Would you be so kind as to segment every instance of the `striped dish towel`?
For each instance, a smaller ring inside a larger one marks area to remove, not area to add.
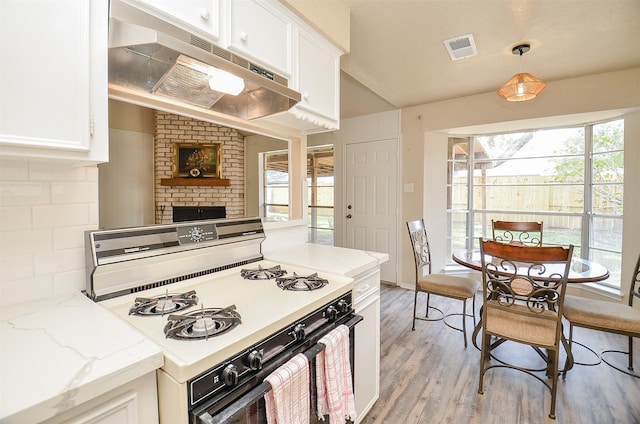
[[[265,394],[265,405],[268,424],[308,424],[310,416],[310,407],[309,386],[310,382],[309,373],[309,361],[305,355],[300,353],[295,356],[264,379],[271,385],[272,389]]]
[[[355,421],[356,416],[352,383],[349,349],[349,328],[342,324],[319,340],[319,342],[325,345],[325,349],[317,355],[316,362],[317,406],[319,419],[323,420],[325,415],[329,414],[329,424],[342,424],[348,419]]]

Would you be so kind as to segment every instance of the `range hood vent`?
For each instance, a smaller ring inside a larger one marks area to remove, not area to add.
[[[186,31],[173,27],[171,35],[149,28],[111,18],[110,22],[109,61],[109,94],[118,93],[115,97],[126,101],[128,95],[138,103],[144,103],[144,99],[148,100],[150,106],[161,104],[165,110],[172,111],[174,106],[187,105],[206,112],[212,112],[245,120],[251,120],[286,111],[300,101],[300,93],[288,88],[288,82],[286,78],[236,55]],[[209,70],[213,68],[224,71],[242,79],[245,88],[236,96],[211,89],[209,81]]]

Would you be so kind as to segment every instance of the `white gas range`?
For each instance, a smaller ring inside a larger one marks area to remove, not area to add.
[[[259,390],[264,377],[295,354],[313,347],[319,338],[338,325],[359,320],[352,310],[352,279],[289,264],[269,262],[262,258],[260,247],[265,238],[261,219],[245,219],[203,221],[113,230],[87,232],[87,257],[90,276],[86,294],[161,346],[165,357],[164,366],[157,372],[160,419],[163,423],[202,423],[227,422],[227,409],[244,410],[259,399],[237,406],[237,399],[248,392]],[[275,275],[265,276],[265,271],[275,271]],[[291,284],[291,291],[280,288]],[[184,302],[186,309],[177,310]]]

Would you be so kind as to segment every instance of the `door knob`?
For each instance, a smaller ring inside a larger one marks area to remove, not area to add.
[[[346,217],[347,219],[351,219],[352,217],[352,215],[351,214],[347,214]]]

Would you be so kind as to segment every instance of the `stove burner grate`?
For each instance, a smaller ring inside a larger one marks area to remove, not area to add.
[[[277,285],[284,290],[297,291],[310,291],[322,288],[323,287],[328,284],[328,280],[318,277],[317,273],[306,276],[297,275],[294,271],[293,276],[276,278]]]
[[[148,316],[154,316],[177,312],[188,308],[197,304],[198,298],[195,291],[193,290],[180,294],[172,294],[166,293],[165,295],[154,298],[136,298],[129,311],[129,315]]]
[[[184,340],[196,340],[207,339],[211,336],[219,335],[230,330],[241,323],[241,315],[235,310],[236,306],[232,305],[225,308],[202,308],[198,311],[183,315],[169,315],[167,324],[164,329],[165,337],[170,338]]]
[[[244,279],[253,280],[266,280],[275,278],[280,277],[286,274],[287,272],[286,270],[282,269],[280,265],[278,265],[268,268],[263,268],[259,265],[257,269],[241,269],[241,275]]]

